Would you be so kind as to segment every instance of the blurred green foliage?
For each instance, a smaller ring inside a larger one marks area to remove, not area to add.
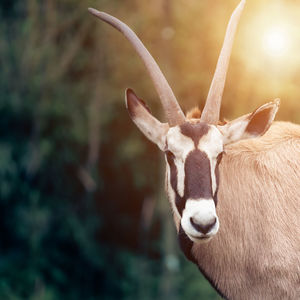
[[[128,118],[122,99],[124,87],[133,86],[150,102],[155,115],[159,115],[159,105],[151,83],[139,59],[119,33],[95,20],[85,9],[89,6],[94,6],[121,18],[133,27],[159,62],[179,98],[186,100],[182,104],[185,110],[198,103],[203,103],[215,63],[222,32],[235,1],[229,1],[230,5],[217,0],[215,5],[208,1],[177,1],[157,0],[150,4],[145,1],[132,1],[26,0],[0,1],[0,67],[0,276],[0,299],[46,299],[220,299],[197,269],[179,253],[170,210],[163,194],[163,175],[161,158],[156,147],[144,139]],[[249,76],[246,86],[231,84],[227,90],[227,103],[225,111],[229,116],[235,113],[247,113],[254,99],[258,104],[267,92],[251,84]],[[238,56],[233,56],[236,67],[229,75],[236,82],[240,72],[245,72]],[[234,100],[237,92],[244,91],[246,105],[234,106]],[[210,4],[215,7],[220,23],[214,23],[210,12]],[[213,31],[210,26],[219,26],[215,36],[206,34]],[[186,10],[182,14],[182,5]]]
[[[142,140],[124,112],[123,103],[120,103],[120,78],[115,78],[112,65],[119,59],[117,53],[109,54],[114,45],[106,45],[104,28],[95,24],[93,18],[85,12],[87,4],[79,1],[1,1],[0,82],[0,126],[1,130],[0,153],[0,225],[1,229],[0,276],[0,299],[139,299],[162,298],[163,293],[162,280],[165,266],[160,234],[161,220],[156,215],[147,230],[141,230],[141,213],[143,198],[159,194],[157,190],[160,169],[158,153],[154,146]],[[179,297],[187,298],[207,293],[201,284],[203,280],[195,267],[188,264],[175,250],[175,265],[180,264],[172,272],[172,285]],[[191,289],[190,295],[184,287],[189,278],[194,282],[198,277],[201,286]],[[98,1],[96,6],[107,5],[107,1]],[[117,8],[119,4],[115,1],[110,8]],[[183,272],[183,267],[187,270],[187,278]]]

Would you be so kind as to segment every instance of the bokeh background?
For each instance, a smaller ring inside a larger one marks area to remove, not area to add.
[[[179,251],[170,209],[163,191],[163,157],[156,147],[146,140],[130,121],[124,105],[124,89],[130,86],[145,100],[158,118],[163,119],[157,95],[141,61],[127,41],[119,32],[88,14],[87,7],[91,6],[120,18],[133,28],[159,63],[185,112],[196,105],[202,107],[207,94],[229,17],[239,0],[87,0],[1,0],[0,9],[0,299],[28,299],[32,300],[75,299],[220,299],[198,271],[197,267],[188,262]],[[222,117],[231,119],[254,110],[258,106],[278,97],[282,100],[277,119],[300,122],[300,3],[295,0],[248,0],[238,31],[231,60],[222,106]]]

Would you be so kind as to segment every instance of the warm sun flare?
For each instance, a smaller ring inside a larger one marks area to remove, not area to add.
[[[245,21],[243,47],[240,48],[240,52],[248,66],[256,71],[263,70],[271,76],[272,70],[276,71],[276,77],[280,69],[280,76],[286,75],[298,71],[298,67],[300,63],[300,58],[299,51],[300,47],[299,28],[299,13],[300,9],[299,5],[289,5],[284,1],[273,1],[269,3],[261,6],[260,9],[251,15],[249,13],[249,19]]]
[[[276,56],[276,57],[285,55],[288,51],[289,45],[290,44],[288,32],[283,28],[279,27],[273,27],[275,28],[270,28],[264,33],[263,38],[263,45],[264,51],[268,54],[272,56]]]

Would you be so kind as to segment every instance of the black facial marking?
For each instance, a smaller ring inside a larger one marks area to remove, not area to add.
[[[165,152],[168,164],[170,168],[170,180],[171,186],[175,194],[175,204],[180,215],[182,215],[183,210],[185,206],[185,202],[184,198],[180,197],[177,190],[177,174],[178,176],[177,168],[174,161],[175,158],[172,152],[168,151]]]
[[[198,150],[194,150],[189,153],[186,159],[185,164],[185,173],[184,190],[184,194],[182,198],[177,191],[177,179],[178,173],[177,168],[174,161],[175,157],[172,152],[168,151],[165,152],[168,164],[170,168],[170,180],[171,186],[175,194],[175,204],[178,211],[181,216],[184,209],[185,205],[187,199],[209,199],[213,198],[211,176],[211,171],[209,159],[205,153]]]
[[[217,207],[218,202],[218,198],[219,182],[219,169],[217,164],[215,169],[216,183],[216,190],[213,197],[214,202],[216,207]]]
[[[215,169],[216,183],[216,190],[213,197],[215,204],[215,206],[217,206],[218,200],[219,181],[219,165],[222,159],[223,155],[224,152],[223,152],[219,154],[217,158],[217,161]]]
[[[199,150],[194,150],[189,153],[186,159],[185,164],[185,182],[184,187],[185,185],[184,198],[187,199],[200,199],[198,198],[210,199],[213,197],[212,192],[211,169],[209,159],[205,153]]]
[[[209,126],[205,123],[201,123],[193,124],[186,122],[180,126],[181,133],[188,137],[189,137],[194,141],[195,145],[196,146],[197,146],[201,137],[207,134],[209,130]]]
[[[184,170],[184,194],[182,198],[177,191],[178,175],[177,168],[175,162],[175,156],[169,151],[165,152],[168,163],[170,167],[170,180],[171,186],[175,194],[175,204],[180,215],[182,215],[187,199],[213,199],[216,206],[218,201],[217,197],[219,181],[219,173],[218,166],[222,157],[222,153],[218,156],[215,170],[216,182],[216,190],[213,194],[212,188],[211,167],[209,158],[205,153],[197,149],[195,149],[189,153],[185,161]],[[200,123],[194,124],[186,123],[180,126],[181,133],[193,139],[196,148],[201,137],[208,133],[209,127],[206,123]]]

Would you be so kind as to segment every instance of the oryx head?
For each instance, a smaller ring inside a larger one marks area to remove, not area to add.
[[[209,239],[217,233],[219,228],[219,222],[216,210],[219,179],[218,172],[218,167],[221,161],[225,145],[246,138],[256,137],[264,134],[271,124],[278,109],[279,101],[268,103],[260,107],[252,113],[243,116],[222,126],[218,125],[221,102],[229,60],[235,33],[240,16],[246,0],[242,0],[233,13],[228,25],[224,42],[203,112],[200,119],[192,119],[186,118],[164,76],[153,58],[132,30],[119,20],[107,14],[93,9],[88,9],[92,14],[108,23],[123,33],[133,46],[142,59],[152,79],[160,99],[168,121],[167,123],[162,123],[152,116],[144,102],[130,89],[126,89],[126,106],[133,121],[148,139],[155,143],[165,153],[166,165],[166,187],[168,196],[174,212],[180,220],[180,226],[185,233],[192,241],[197,242]]]

